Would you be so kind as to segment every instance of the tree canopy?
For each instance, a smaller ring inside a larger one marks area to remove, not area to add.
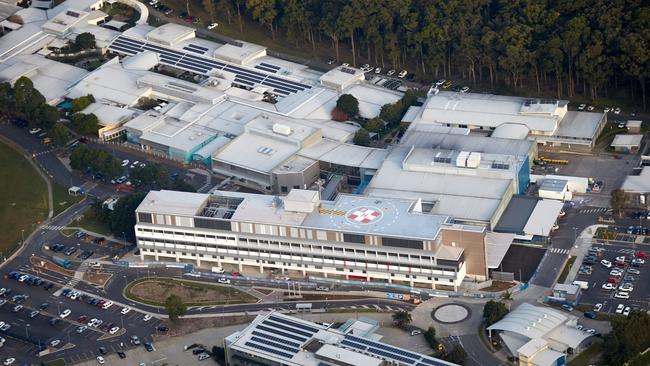
[[[645,94],[650,72],[650,3],[637,0],[611,2],[607,0],[575,1],[431,0],[303,0],[220,0],[215,2],[216,12],[229,22],[235,8],[239,19],[258,22],[271,31],[273,38],[279,33],[284,33],[289,41],[299,45],[309,45],[313,50],[329,40],[338,62],[350,62],[355,66],[366,62],[383,67],[402,68],[416,71],[422,80],[431,81],[441,78],[459,78],[475,83],[482,81],[492,86],[501,85],[517,88],[535,89],[538,94],[547,94],[562,98],[581,94],[589,98],[610,97],[612,87],[625,90],[625,96],[645,107]],[[342,46],[353,52],[341,52]]]
[[[117,237],[125,236],[127,240],[134,240],[135,236],[134,227],[136,223],[135,212],[136,208],[140,205],[146,195],[145,193],[138,192],[125,197],[120,198],[114,207],[109,217],[109,221],[111,232]]]
[[[357,99],[353,95],[349,94],[342,94],[338,99],[336,103],[336,108],[341,111],[345,113],[349,116],[356,116],[359,112],[359,103]]]
[[[98,131],[100,127],[99,122],[95,114],[89,114],[77,113],[72,116],[71,121],[71,125],[74,130],[81,134],[86,135],[92,135],[96,136]]]
[[[612,365],[624,365],[639,353],[650,346],[650,334],[647,330],[650,326],[650,316],[644,311],[634,311],[627,317],[621,317],[612,322],[613,330],[605,338],[604,357],[605,364]]]
[[[504,303],[498,301],[490,300],[484,306],[483,313],[483,317],[486,323],[486,327],[491,325],[501,320],[504,316],[508,314],[509,310],[507,308]]]
[[[356,133],[353,139],[354,144],[362,146],[369,146],[370,144],[370,136],[368,131],[364,128],[360,128]]]
[[[622,215],[622,211],[626,208],[629,202],[629,198],[623,190],[620,189],[616,189],[611,192],[611,196],[610,201],[612,207],[617,213],[620,217]]]
[[[76,36],[75,43],[78,48],[82,50],[93,49],[96,47],[96,42],[94,34],[88,32],[84,32]]]
[[[95,102],[94,96],[91,94],[87,95],[76,98],[71,101],[71,112],[74,113],[78,112],[84,109],[90,105],[91,103]]]
[[[172,294],[166,299],[165,304],[165,308],[168,314],[169,318],[172,322],[176,322],[180,316],[184,315],[187,309],[186,305],[184,304],[182,300],[178,295]]]

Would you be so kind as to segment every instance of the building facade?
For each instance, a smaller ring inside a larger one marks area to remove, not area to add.
[[[136,237],[142,260],[190,262],[200,266],[221,266],[227,269],[258,276],[277,271],[296,277],[313,277],[395,283],[421,287],[457,289],[467,274],[467,269],[464,246],[483,246],[484,227],[463,226],[473,232],[447,245],[442,240],[441,230],[449,225],[449,217],[423,213],[418,201],[340,195],[333,201],[321,201],[316,191],[293,189],[287,196],[282,197],[234,192],[216,191],[212,194],[203,194],[169,191],[151,191],[137,209]],[[483,265],[474,265],[482,276],[486,273]]]

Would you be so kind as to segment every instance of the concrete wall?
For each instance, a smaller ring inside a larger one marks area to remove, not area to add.
[[[487,257],[484,232],[477,233],[451,229],[447,228],[442,228],[441,233],[441,244],[449,246],[456,246],[464,249],[467,275],[479,280],[486,280],[488,276],[487,261]]]

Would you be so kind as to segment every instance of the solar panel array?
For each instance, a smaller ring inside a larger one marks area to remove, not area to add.
[[[260,72],[208,58],[183,52],[119,35],[108,48],[112,51],[129,56],[133,56],[145,51],[152,51],[159,55],[161,63],[167,65],[202,74],[208,74],[211,70],[216,69],[229,72],[235,75],[234,82],[245,87],[253,87],[259,85],[271,87],[274,93],[285,96],[312,88],[309,85]],[[190,44],[184,49],[192,48],[188,51],[195,53],[207,52],[207,48],[196,45]],[[278,71],[279,67],[269,64],[261,63],[264,67]],[[263,71],[271,72],[264,69]]]
[[[182,49],[187,50],[195,53],[202,54],[206,54],[204,53],[208,51],[208,48],[201,46],[193,44],[189,44]]]
[[[424,366],[428,365],[433,366],[447,366],[448,364],[432,359],[426,357],[421,355],[367,339],[350,335],[346,335],[344,340],[339,344],[362,352],[389,359],[394,360],[407,365]]]
[[[257,64],[259,65],[253,66],[257,69],[258,69],[272,73],[278,73],[276,72],[280,70],[280,67],[270,64],[262,62],[263,63]]]
[[[293,358],[300,350],[301,345],[307,342],[319,329],[308,325],[286,319],[282,317],[271,315],[269,318],[265,319],[252,330],[250,339],[245,342],[245,345],[274,355],[289,359]]]

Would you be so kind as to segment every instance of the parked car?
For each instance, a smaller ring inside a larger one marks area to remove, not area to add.
[[[561,307],[561,309],[566,311],[569,312],[573,311],[573,307],[567,304],[562,304]]]
[[[607,268],[611,268],[612,267],[612,263],[610,261],[602,259],[600,263],[602,263],[600,264]]]
[[[630,298],[630,294],[631,293],[627,292],[620,291],[615,293],[614,297],[620,299],[628,299]]]
[[[585,311],[584,316],[591,319],[596,319],[597,316],[596,315],[594,312],[586,312]]]
[[[640,273],[640,270],[639,270],[635,268],[628,268],[627,271],[628,274],[637,275],[641,274]]]
[[[619,304],[617,307],[617,308],[615,312],[618,314],[622,314],[623,311],[625,307],[623,304]]]
[[[600,312],[603,306],[603,304],[602,303],[599,303],[595,304],[595,305],[593,309],[594,312]]]
[[[586,107],[586,104],[580,104],[578,108],[579,111],[583,111]]]
[[[613,283],[609,283],[609,282],[602,285],[602,289],[608,290],[612,290],[616,289],[616,285]]]
[[[406,77],[407,74],[407,70],[402,70],[398,75],[399,78],[403,78]]]
[[[207,27],[207,29],[211,30],[217,27],[218,27],[218,23],[210,23]]]
[[[631,312],[631,308],[628,306],[627,308],[626,306],[623,312],[624,317],[625,316],[629,316],[630,312]]]

